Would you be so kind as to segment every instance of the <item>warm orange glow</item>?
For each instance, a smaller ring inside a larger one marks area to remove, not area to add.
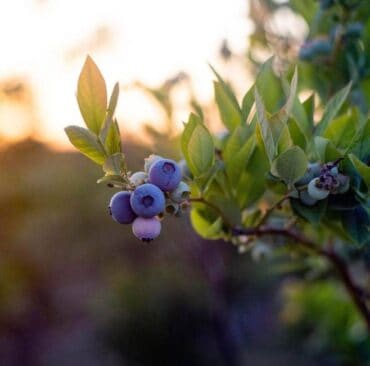
[[[69,124],[82,124],[74,94],[79,73],[87,53],[91,54],[101,69],[106,79],[110,91],[117,79],[125,90],[121,92],[117,115],[123,129],[129,132],[137,131],[144,122],[153,121],[160,126],[163,119],[161,111],[152,104],[149,98],[144,96],[136,90],[126,89],[136,80],[154,86],[179,71],[186,71],[194,78],[196,96],[205,101],[212,96],[211,74],[206,62],[217,63],[217,56],[222,39],[228,38],[234,51],[241,52],[245,49],[248,30],[246,0],[201,0],[176,1],[172,0],[138,0],[134,1],[116,0],[97,1],[27,0],[0,1],[0,41],[2,52],[0,58],[0,81],[16,77],[32,90],[32,104],[25,107],[0,96],[0,134],[9,138],[18,138],[33,131],[36,137],[60,147],[68,147],[69,143],[64,135],[63,127]],[[183,118],[187,112],[181,109],[181,95],[178,118]],[[32,107],[36,112],[31,116],[24,111]]]

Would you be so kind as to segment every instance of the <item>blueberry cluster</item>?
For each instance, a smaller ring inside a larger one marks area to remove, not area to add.
[[[339,172],[337,163],[327,163],[322,165],[318,163],[310,163],[307,168],[307,170],[303,177],[296,183],[298,187],[304,187],[300,191],[300,199],[306,206],[313,206],[320,200],[327,198],[331,194],[341,194],[349,191],[350,181],[349,177]]]
[[[157,155],[151,155],[145,160],[144,171],[134,172],[129,178],[131,186],[126,190],[116,193],[111,199],[109,206],[109,211],[113,219],[120,224],[132,224],[132,230],[135,236],[143,241],[148,242],[158,237],[161,231],[161,219],[165,213],[175,215],[179,215],[187,206],[187,200],[190,194],[189,186],[182,179],[183,175],[180,165],[171,159],[166,159]]]
[[[331,54],[333,46],[332,40],[330,38],[322,37],[323,38],[318,38],[306,41],[301,47],[299,53],[299,58],[304,61],[312,61],[317,58],[321,57],[325,57]]]

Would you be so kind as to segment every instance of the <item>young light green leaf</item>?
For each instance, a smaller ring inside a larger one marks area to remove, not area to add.
[[[236,194],[240,208],[243,209],[252,205],[263,195],[266,190],[266,175],[270,168],[270,166],[263,140],[259,126],[256,127],[253,139],[257,142],[252,156],[249,160],[246,170],[242,174],[237,187]]]
[[[312,129],[314,125],[314,121],[315,103],[315,94],[311,94],[310,97],[309,97],[301,104],[305,113],[307,121],[307,127],[310,129]]]
[[[297,122],[294,118],[290,118],[287,123],[288,129],[289,127],[290,136],[292,140],[293,144],[298,146],[305,150],[307,145],[307,137],[304,133],[299,126]]]
[[[113,119],[118,100],[119,94],[119,83],[117,82],[114,87],[109,101],[106,118],[105,119],[103,127],[101,130],[100,135],[99,135],[101,140],[102,140],[104,144],[109,130],[113,121]]]
[[[211,69],[215,75],[222,89],[225,93],[230,101],[233,105],[235,109],[240,111],[241,112],[238,101],[237,100],[235,96],[234,92],[229,84],[223,80],[223,79],[220,75],[215,69],[212,65],[209,65]]]
[[[198,116],[191,114],[189,118],[189,122],[186,124],[182,135],[181,142],[182,151],[190,170],[194,176],[198,176],[204,173],[212,166],[214,159],[214,143],[211,135]]]
[[[286,184],[291,185],[295,183],[300,178],[304,175],[307,169],[308,161],[306,156],[304,152],[301,148],[297,146],[293,146],[279,155],[277,159],[273,162],[272,169],[272,173],[278,176],[284,180]]]
[[[219,111],[221,119],[226,128],[230,131],[232,131],[238,126],[242,123],[243,117],[240,110],[239,106],[237,107],[230,98],[228,93],[226,93],[222,86],[222,84],[216,81],[214,83],[215,97],[216,101]]]
[[[370,167],[360,160],[353,154],[349,154],[349,158],[353,165],[361,176],[367,187],[370,194]]]
[[[257,87],[255,90],[255,97],[257,113],[257,117],[261,133],[267,154],[270,162],[273,160],[275,152],[275,144],[272,133],[269,123],[267,119],[266,112],[263,102],[258,92]]]
[[[273,58],[269,58],[261,67],[258,73],[256,80],[256,87],[263,98],[265,103],[266,108],[268,112],[273,113],[277,112],[283,101],[284,95],[284,91],[282,87],[281,83],[279,79],[276,75],[273,69]]]
[[[107,94],[105,81],[100,71],[90,56],[87,56],[85,63],[79,77],[78,83],[77,96],[78,104],[83,118],[88,128],[93,132],[98,135],[103,124],[105,118],[107,106]]]
[[[233,160],[235,156],[249,138],[254,132],[254,126],[243,124],[245,125],[238,126],[233,132],[228,139],[226,144],[223,150],[223,159],[225,162],[227,164]]]
[[[116,154],[109,156],[105,161],[103,167],[104,172],[109,175],[117,175],[121,176],[121,175],[126,173],[126,168],[125,157],[123,153],[116,153]]]
[[[71,143],[83,154],[101,166],[103,164],[106,158],[106,154],[104,148],[100,142],[97,136],[90,131],[84,128],[77,126],[69,126],[64,129]]]
[[[297,98],[297,93],[298,73],[297,69],[296,67],[291,82],[289,91],[289,95],[285,104],[282,109],[284,113],[284,117],[283,122],[286,123],[288,119],[291,114],[294,104]]]
[[[231,186],[235,187],[238,185],[240,178],[243,172],[246,168],[249,161],[254,151],[256,144],[255,140],[252,135],[244,144],[234,156],[226,165],[226,172],[230,180]]]
[[[353,139],[356,134],[358,126],[358,120],[351,114],[345,114],[333,120],[327,127],[323,133],[323,137],[327,138],[338,148],[346,149],[351,143]]]
[[[321,135],[325,130],[328,126],[330,122],[334,119],[340,110],[346,99],[351,89],[352,83],[350,82],[349,84],[334,95],[329,101],[326,106],[322,117],[319,123],[316,127],[315,135]]]
[[[243,121],[246,121],[251,112],[254,102],[254,85],[251,86],[251,87],[245,95],[242,101],[242,109]]]
[[[342,153],[338,150],[336,148],[332,142],[330,140],[320,136],[316,136],[314,139],[314,143],[316,151],[317,158],[322,162],[326,162],[333,161],[341,157],[342,157]]]
[[[193,209],[191,211],[190,217],[192,225],[196,232],[202,237],[208,239],[217,239],[221,237],[222,227],[222,220],[219,216],[217,219],[211,219],[205,210]]]
[[[110,155],[121,152],[121,139],[118,124],[116,120],[115,120],[110,123],[110,126],[107,132],[107,134],[104,145],[108,155]]]
[[[277,153],[280,154],[288,149],[293,146],[293,142],[288,125],[284,125],[282,129],[281,130],[279,138],[277,144]]]

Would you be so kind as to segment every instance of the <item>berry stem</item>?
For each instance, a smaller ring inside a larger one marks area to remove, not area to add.
[[[269,235],[274,235],[283,236],[291,239],[300,244],[301,248],[324,258],[330,262],[332,266],[336,271],[340,280],[346,289],[356,307],[366,324],[368,330],[370,333],[370,312],[365,302],[362,289],[357,286],[351,276],[347,264],[342,257],[340,257],[331,247],[327,250],[318,247],[315,242],[291,228],[274,228],[266,226],[267,227],[236,228],[233,229],[233,236],[246,235],[259,237]]]

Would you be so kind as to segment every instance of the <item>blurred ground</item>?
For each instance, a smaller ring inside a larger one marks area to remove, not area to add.
[[[234,248],[221,242],[204,242],[194,234],[186,217],[165,222],[163,234],[160,239],[148,245],[141,244],[131,235],[130,228],[118,225],[107,215],[106,206],[114,190],[95,184],[101,169],[76,153],[57,153],[32,140],[25,140],[0,152],[0,361],[1,366],[66,365],[258,365],[312,365],[296,346],[293,350],[278,320],[280,305],[276,278],[269,269],[269,263],[254,265],[246,256],[238,255]],[[130,168],[138,170],[149,150],[141,146],[125,144]]]

